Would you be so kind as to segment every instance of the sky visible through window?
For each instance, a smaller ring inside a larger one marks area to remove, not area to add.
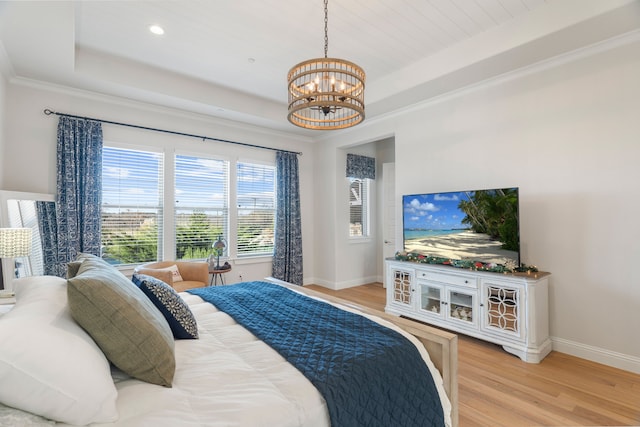
[[[237,199],[238,207],[244,209],[263,208],[270,209],[274,209],[274,189],[275,171],[273,167],[263,167],[253,164],[239,162],[237,169],[237,177],[238,181],[237,186],[238,190]]]
[[[108,206],[132,206],[149,207],[158,206],[162,196],[160,183],[162,182],[161,172],[162,166],[162,153],[142,152],[134,150],[116,149],[109,147],[103,147],[103,174],[102,178],[103,196],[102,204]]]
[[[129,150],[116,150],[105,147],[103,154],[103,205],[157,206],[162,194],[157,181],[162,179],[162,154],[158,153]],[[178,156],[180,172],[176,178],[176,198],[182,204],[194,208],[215,208],[224,206],[226,180],[225,161],[184,156]],[[273,202],[275,174],[273,168],[255,168],[253,164],[238,163],[237,173],[238,203],[243,208],[261,207],[266,208],[273,208]],[[204,175],[208,177],[204,187],[201,179]],[[122,151],[126,151],[126,162],[121,155]],[[180,158],[187,160],[180,163]]]
[[[176,156],[175,192],[176,206],[186,208],[199,209],[210,208],[221,209],[226,207],[227,201],[228,161],[181,155]]]

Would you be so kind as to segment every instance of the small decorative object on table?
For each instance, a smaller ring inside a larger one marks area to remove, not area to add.
[[[226,248],[226,241],[222,237],[222,235],[219,235],[218,239],[212,244],[213,252],[212,256],[216,258],[216,265],[212,268],[215,270],[223,270],[227,268],[220,265],[220,257],[223,255]]]
[[[222,237],[222,235],[219,235],[218,239],[212,244],[213,252],[209,259],[209,271],[212,276],[210,285],[217,285],[217,280],[219,276],[220,278],[221,284],[224,285],[224,278],[223,274],[229,272],[231,269],[231,265],[227,262],[220,266],[220,256],[223,255],[227,245],[225,241]],[[214,266],[211,265],[215,256],[216,262]]]

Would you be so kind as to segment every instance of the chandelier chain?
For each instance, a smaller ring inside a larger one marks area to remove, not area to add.
[[[326,59],[328,56],[328,0],[324,0],[324,15],[325,13],[324,22],[324,55]]]

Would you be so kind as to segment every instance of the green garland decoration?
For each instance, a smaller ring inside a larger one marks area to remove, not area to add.
[[[443,265],[464,269],[479,271],[508,274],[506,273],[525,273],[538,272],[537,267],[524,265],[511,267],[503,264],[491,263],[484,263],[479,261],[465,260],[457,260],[421,254],[416,252],[396,252],[395,257],[396,260],[413,262],[426,264]]]

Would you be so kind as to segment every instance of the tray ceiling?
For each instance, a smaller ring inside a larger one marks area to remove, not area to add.
[[[192,0],[184,1],[0,1],[0,64],[8,78],[35,80],[127,98],[306,135],[313,131],[298,129],[286,121],[286,73],[297,62],[324,55],[323,10],[322,0],[214,0]],[[631,0],[365,0],[329,0],[329,56],[347,59],[363,67],[367,74],[366,94],[367,120],[486,79],[640,28],[639,2]],[[147,28],[154,23],[162,26],[166,32],[161,36],[152,35]]]

